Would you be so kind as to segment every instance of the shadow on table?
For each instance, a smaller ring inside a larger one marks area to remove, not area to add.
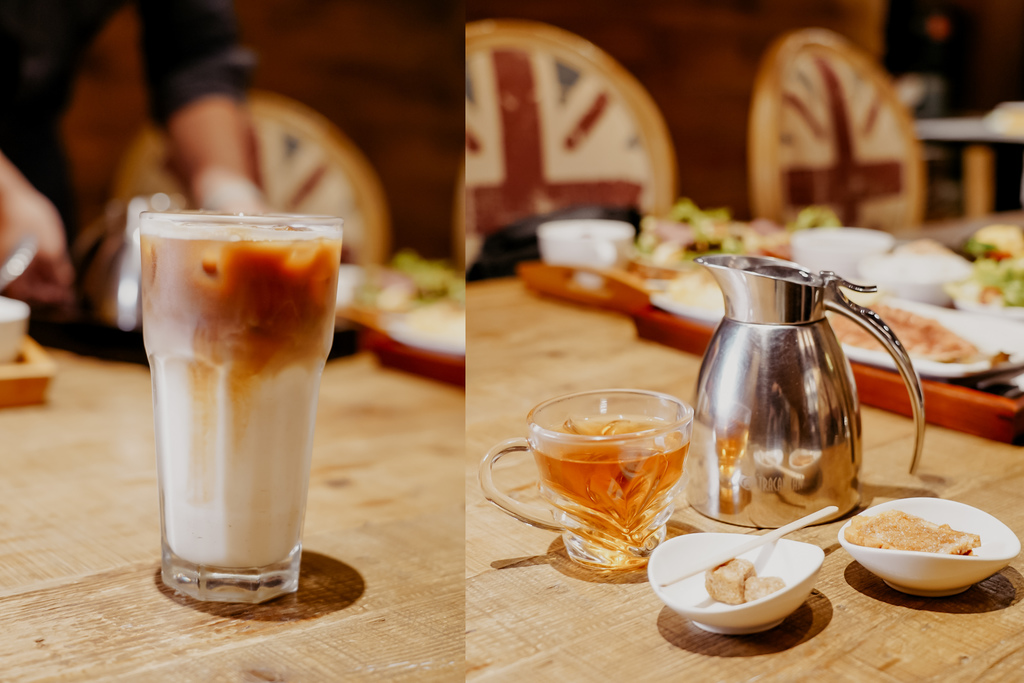
[[[548,565],[562,574],[571,578],[594,583],[630,584],[647,582],[646,567],[631,571],[606,571],[584,567],[570,559],[560,535],[549,545],[547,554],[533,556],[496,560],[491,563],[491,567],[498,570],[541,565]],[[691,525],[670,520],[667,525],[666,539],[685,534],[703,531]]]
[[[851,587],[866,596],[889,604],[915,610],[954,614],[991,612],[1006,609],[1017,604],[1024,595],[1024,577],[1014,567],[1008,567],[957,595],[944,597],[919,597],[900,592],[890,587],[880,578],[855,561],[850,561],[844,572],[844,578]]]
[[[670,644],[681,649],[704,655],[723,657],[747,657],[782,652],[812,639],[824,630],[831,621],[833,614],[831,601],[817,590],[813,590],[807,600],[778,626],[761,633],[739,636],[721,635],[705,631],[667,607],[663,608],[659,614],[657,623],[660,634]]]
[[[313,619],[347,608],[358,600],[365,591],[365,583],[362,576],[352,567],[333,558],[315,552],[303,551],[301,563],[299,591],[258,605],[197,601],[166,586],[163,582],[159,567],[154,576],[156,587],[167,598],[181,605],[216,616],[246,620],[287,622]]]
[[[861,486],[861,500],[859,505],[845,517],[853,516],[872,506],[876,498],[888,499],[919,498],[936,498],[941,497],[930,489],[921,487],[897,486],[874,484],[863,482]],[[930,475],[922,475],[921,479],[929,483],[944,484],[946,480]]]

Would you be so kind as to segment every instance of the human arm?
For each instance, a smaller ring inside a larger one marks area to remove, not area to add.
[[[255,182],[255,160],[252,152],[252,131],[246,112],[232,98],[221,95],[209,95],[189,103],[170,115],[167,125],[173,165],[187,185],[190,195],[199,206],[207,209],[251,213],[261,213],[265,208],[262,194]]]
[[[153,116],[166,130],[170,143],[171,163],[195,203],[204,208],[231,211],[258,211],[263,209],[262,195],[257,186],[254,140],[246,110],[242,107],[249,73],[253,63],[252,55],[238,45],[237,27],[230,0],[140,0],[138,4],[144,27],[143,47]]]

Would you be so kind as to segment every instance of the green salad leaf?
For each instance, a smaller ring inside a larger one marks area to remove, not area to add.
[[[810,205],[800,210],[795,220],[786,225],[786,229],[791,232],[813,228],[824,227],[842,227],[842,222],[833,210],[827,206],[819,205]]]
[[[669,219],[679,222],[693,224],[708,222],[724,222],[730,220],[731,214],[728,208],[701,209],[690,198],[684,197],[677,200],[670,210]]]

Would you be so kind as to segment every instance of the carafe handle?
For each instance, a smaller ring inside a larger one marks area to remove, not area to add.
[[[913,416],[916,428],[915,444],[910,469],[911,475],[916,473],[923,447],[925,427],[924,398],[922,385],[906,350],[892,331],[874,311],[853,302],[842,293],[840,286],[859,292],[874,292],[878,288],[871,286],[861,286],[850,283],[830,271],[822,271],[821,275],[825,282],[825,307],[849,318],[871,333],[883,346],[892,357],[910,396]]]

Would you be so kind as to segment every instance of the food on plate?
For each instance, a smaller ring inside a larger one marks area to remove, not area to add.
[[[866,547],[958,555],[970,555],[973,549],[981,545],[980,535],[954,530],[948,524],[938,525],[916,516],[899,510],[887,510],[874,516],[859,515],[853,518],[844,533],[847,542]]]
[[[684,265],[699,256],[725,253],[766,255],[789,259],[789,237],[793,231],[813,227],[838,226],[840,222],[828,207],[808,207],[801,211],[794,222],[784,227],[764,218],[748,222],[733,221],[727,208],[701,210],[690,198],[680,198],[665,217],[646,216],[642,220],[636,246],[637,258],[642,264],[672,268]]]
[[[739,605],[762,598],[785,587],[785,583],[780,577],[758,577],[753,564],[747,560],[736,558],[705,572],[705,587],[708,593],[714,600],[732,605]]]
[[[371,269],[356,296],[356,301],[361,305],[387,312],[407,312],[424,305],[442,301],[450,302],[465,307],[465,275],[449,266],[445,261],[425,259],[411,250],[402,250],[394,256],[388,267]]]
[[[466,316],[465,308],[450,301],[439,301],[414,309],[405,316],[405,323],[407,327],[425,336],[434,339],[451,342],[465,341]]]
[[[704,268],[697,267],[689,270],[679,272],[667,285],[665,289],[665,294],[674,301],[684,305],[712,311],[719,311],[724,313],[724,300],[720,287],[708,271]]]
[[[948,363],[970,363],[986,359],[996,363],[1006,359],[1005,354],[998,354],[994,357],[986,358],[975,345],[959,336],[935,320],[909,311],[880,303],[875,303],[872,308],[892,330],[910,355],[916,358]],[[838,339],[845,344],[867,349],[881,348],[879,342],[865,329],[848,318],[832,315],[830,321]]]
[[[801,210],[793,221],[787,224],[786,229],[791,232],[807,229],[825,227],[842,227],[842,222],[830,207],[818,205],[810,205]]]
[[[982,258],[975,261],[970,278],[962,282],[947,285],[946,290],[954,300],[970,303],[994,306],[1024,306],[1024,255],[1010,258]]]
[[[1020,226],[996,224],[987,226],[979,230],[969,239],[964,248],[967,253],[978,258],[999,260],[1009,258],[1024,256],[1024,231]]]

